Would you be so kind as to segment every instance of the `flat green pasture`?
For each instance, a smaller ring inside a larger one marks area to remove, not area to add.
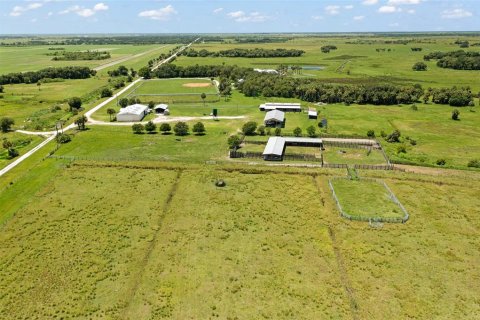
[[[357,164],[380,165],[385,165],[386,163],[381,151],[374,149],[370,150],[366,149],[349,148],[337,147],[325,146],[325,150],[322,151],[323,159],[324,163],[331,164],[343,164],[352,165]]]
[[[343,211],[353,216],[362,217],[369,217],[373,218],[377,217],[390,218],[403,218],[404,214],[400,207],[390,198],[390,194],[383,184],[377,181],[366,180],[332,179],[331,183],[334,189]]]
[[[405,224],[385,224],[382,229],[371,229],[367,223],[352,222],[339,217],[327,183],[332,171],[316,169],[294,171],[284,168],[270,168],[256,173],[220,166],[155,168],[156,162],[148,164],[149,169],[131,163],[71,163],[66,168],[64,162],[51,159],[39,163],[38,172],[49,173],[38,176],[28,195],[22,193],[21,198],[30,198],[0,228],[0,262],[2,266],[0,312],[2,318],[28,317],[34,314],[41,318],[117,318],[160,319],[260,317],[280,319],[357,318],[362,319],[447,317],[452,318],[475,318],[480,316],[476,278],[480,277],[478,252],[480,223],[475,210],[480,204],[476,191],[480,186],[479,174],[469,174],[470,180],[466,186],[464,173],[436,177],[422,174],[365,172],[366,175],[381,175],[410,213],[412,218]],[[365,197],[365,190],[374,191],[371,185],[358,187],[349,185],[345,191],[364,207],[382,208],[386,203]],[[13,191],[31,177],[24,177],[8,188]],[[222,189],[214,186],[215,179],[224,179],[228,185]],[[442,305],[436,302],[441,295]]]
[[[149,58],[145,59],[147,55],[139,57],[144,61],[142,65],[146,65],[146,61],[150,60],[152,53],[156,57],[163,52],[167,52],[172,46],[162,47],[165,45],[70,45],[53,45],[51,46],[10,47],[0,47],[0,59],[2,63],[0,67],[0,74],[4,74],[14,72],[36,71],[44,68],[51,67],[76,66],[87,66],[93,68],[147,51],[158,49],[147,54]],[[111,55],[111,59],[83,61],[81,60],[75,61],[52,61],[53,56],[47,56],[47,54],[56,52],[53,50],[47,50],[51,47],[60,48],[64,48],[66,52],[91,50],[102,51],[108,51]],[[127,67],[134,66],[138,61],[132,60]]]

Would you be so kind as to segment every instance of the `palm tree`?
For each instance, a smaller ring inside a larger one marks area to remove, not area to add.
[[[107,114],[109,114],[110,118],[110,123],[112,120],[112,115],[116,113],[115,109],[111,108],[110,108],[108,109],[107,110]]]
[[[201,98],[203,101],[204,106],[205,108],[205,104],[206,94],[204,93],[201,94]]]

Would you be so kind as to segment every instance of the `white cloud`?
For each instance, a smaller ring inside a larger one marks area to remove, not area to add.
[[[145,17],[154,20],[158,20],[165,21],[169,19],[171,15],[176,14],[177,14],[177,12],[172,5],[167,5],[166,7],[154,10],[149,10],[140,12],[138,15],[140,17]]]
[[[31,3],[26,6],[15,6],[12,10],[9,15],[15,17],[19,16],[28,11],[37,9],[43,6],[43,4],[42,3],[34,2],[36,3]]]
[[[399,27],[400,25],[400,24],[396,22],[394,23],[389,24],[390,27]]]
[[[221,12],[225,9],[222,8],[217,8],[213,10],[213,14],[214,13],[216,14]]]
[[[325,7],[325,12],[326,10],[327,14],[332,15],[336,15],[340,13],[339,8],[340,10],[340,6],[336,5],[330,5]]]
[[[473,16],[473,15],[471,12],[461,8],[456,8],[458,9],[444,10],[442,13],[441,17],[445,19],[456,19],[465,18]]]
[[[265,15],[263,15],[259,12],[254,12],[246,13],[243,11],[237,11],[233,12],[227,13],[227,16],[237,22],[263,22],[269,19],[269,17]]]
[[[407,13],[411,14],[415,14],[416,12],[416,10],[412,9],[408,10],[407,9]]]
[[[415,5],[420,4],[422,0],[389,0],[388,3],[388,5],[394,5],[392,6],[399,5]]]
[[[317,16],[319,15],[315,16],[312,16],[312,19],[317,20],[322,20],[325,18],[322,16]]]
[[[109,9],[109,7],[103,3],[99,3],[95,5],[93,9],[95,11],[104,11]]]
[[[109,7],[103,3],[98,3],[92,8],[85,8],[81,6],[77,5],[75,5],[64,10],[59,12],[59,14],[64,14],[75,13],[80,16],[83,17],[90,17],[96,14],[96,12],[101,11],[105,11],[109,9]]]
[[[378,0],[365,0],[361,3],[364,5],[374,5],[378,3]]]
[[[388,6],[383,6],[378,9],[378,12],[383,13],[393,13],[398,11],[398,9],[394,6],[390,6],[386,5]]]
[[[353,20],[357,21],[361,21],[364,20],[365,16],[355,16],[354,15]]]
[[[345,5],[344,8],[348,10],[350,10],[354,8],[354,6],[352,5]]]

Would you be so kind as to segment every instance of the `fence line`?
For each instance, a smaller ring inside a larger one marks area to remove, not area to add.
[[[404,214],[404,217],[370,217],[359,215],[352,215],[344,211],[336,194],[333,186],[331,181],[334,180],[346,179],[341,177],[334,177],[328,181],[329,186],[332,192],[333,197],[340,212],[341,216],[350,220],[358,221],[371,222],[377,222],[400,223],[404,223],[408,220],[410,215],[405,208],[384,181],[368,178],[362,178],[358,180],[366,181],[374,181],[382,184],[390,195],[390,199],[396,204],[397,204]]]

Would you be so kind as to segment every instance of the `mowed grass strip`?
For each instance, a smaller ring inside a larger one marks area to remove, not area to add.
[[[390,194],[383,184],[379,181],[367,180],[332,179],[331,183],[335,191],[337,197],[344,212],[353,216],[374,218],[379,217],[389,218],[390,217],[397,217],[402,218],[404,214],[400,207],[390,198]]]
[[[0,280],[0,315],[1,319],[30,318],[35,315],[39,318],[115,318],[125,304],[135,271],[139,267],[155,231],[155,225],[175,176],[175,171],[101,168],[72,167],[41,188],[34,196],[31,203],[19,211],[2,227],[0,235],[0,262],[2,273]]]
[[[256,318],[293,319],[351,318],[350,305],[340,279],[328,229],[322,222],[321,217],[324,213],[314,184],[310,176],[268,175],[263,174],[253,175],[212,170],[184,171],[158,236],[156,244],[142,281],[134,300],[126,312],[127,318],[206,319],[211,317],[225,319],[252,319]],[[217,188],[214,183],[217,178],[225,179],[227,187]]]
[[[215,86],[210,80],[206,79],[190,78],[192,79],[160,79],[146,80],[142,81],[139,85],[135,90],[135,94],[193,94],[197,93],[200,95],[201,93],[212,94],[218,93]]]

